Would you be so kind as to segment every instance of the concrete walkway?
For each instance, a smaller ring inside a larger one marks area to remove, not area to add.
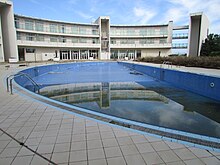
[[[22,68],[17,65],[12,66],[7,69],[4,65],[0,65],[0,129],[0,165],[45,165],[49,164],[90,165],[122,165],[126,164],[131,165],[154,164],[181,164],[193,165],[198,164],[220,164],[220,153],[200,149],[180,144],[167,141],[151,136],[139,134],[131,131],[98,122],[61,111],[56,108],[44,104],[26,96],[16,93],[12,95],[6,92],[6,88],[4,85],[4,77]],[[16,140],[23,143],[17,143]],[[8,136],[7,134],[11,135],[12,137]]]

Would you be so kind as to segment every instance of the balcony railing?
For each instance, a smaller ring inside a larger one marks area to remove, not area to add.
[[[159,37],[163,36],[167,36],[168,34],[168,32],[149,32],[151,33],[147,32],[142,33],[144,32],[135,32],[131,33],[125,32],[115,32],[111,31],[111,37],[126,36],[132,36],[137,37],[135,36],[144,37],[161,36]]]
[[[92,28],[86,29],[81,29],[83,30],[78,29],[78,30],[73,29],[72,30],[70,26],[63,28],[58,26],[54,27],[45,27],[45,25],[39,26],[40,27],[33,25],[35,24],[29,25],[28,26],[23,23],[20,23],[16,22],[16,29],[19,30],[23,30],[37,32],[42,32],[53,33],[64,34],[81,35],[99,35],[99,33],[98,29],[90,29]]]
[[[188,47],[188,43],[173,43],[172,46],[173,49],[186,49]]]
[[[178,34],[173,34],[172,38],[175,39],[188,39],[188,33],[176,33]]]
[[[161,48],[159,47],[164,48],[171,48],[172,46],[172,44],[170,43],[159,43],[143,44],[139,43],[131,44],[122,44],[116,43],[118,44],[111,44],[111,48]]]

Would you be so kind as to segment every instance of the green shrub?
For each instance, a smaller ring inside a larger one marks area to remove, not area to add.
[[[147,62],[152,63],[161,64],[165,61],[166,61],[172,62],[173,65],[176,65],[190,67],[198,67],[209,68],[213,68],[220,69],[220,56],[215,56],[199,57],[195,57],[177,56],[172,56],[170,57],[147,57],[138,59],[137,61],[143,62]]]

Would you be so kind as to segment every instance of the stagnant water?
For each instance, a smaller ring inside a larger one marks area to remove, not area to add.
[[[80,66],[74,66],[69,68],[64,71],[59,71],[53,72],[36,77],[35,81],[49,85],[41,89],[41,94],[52,99],[106,114],[122,118],[172,129],[220,138],[220,102],[180,89],[174,87],[164,82],[159,81],[130,69],[116,63],[107,63],[102,65]],[[59,81],[59,85],[52,85]]]

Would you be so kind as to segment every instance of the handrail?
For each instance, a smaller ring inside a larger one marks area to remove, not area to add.
[[[172,67],[172,62],[168,61],[164,61],[160,66],[160,68],[163,68],[163,65],[167,65],[169,69],[169,65],[171,69]]]
[[[21,76],[25,76],[34,86],[34,92],[35,90],[35,86],[37,86],[37,92],[40,93],[40,89],[39,85],[26,73],[21,72],[14,74],[7,77],[6,80],[7,88],[7,92],[9,92],[9,84],[10,86],[10,90],[12,95],[13,94],[12,81],[15,77]],[[9,78],[10,79],[10,85],[9,83]],[[11,78],[12,77],[14,78]]]

